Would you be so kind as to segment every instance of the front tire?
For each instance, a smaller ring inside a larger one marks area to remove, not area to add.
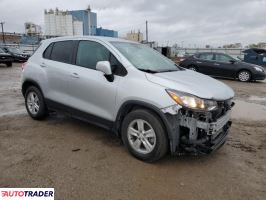
[[[141,160],[148,162],[154,162],[162,158],[166,153],[168,149],[168,142],[164,128],[162,123],[160,119],[153,113],[147,110],[141,109],[130,112],[123,121],[122,126],[122,138],[123,142],[130,153],[135,157]]]
[[[30,86],[26,91],[25,96],[25,105],[28,113],[33,119],[38,120],[42,119],[46,117],[48,113],[47,108],[45,103],[44,98],[39,88],[38,88],[34,86]]]
[[[251,73],[250,72],[246,70],[243,70],[239,72],[238,75],[238,80],[242,82],[247,82],[251,80]]]

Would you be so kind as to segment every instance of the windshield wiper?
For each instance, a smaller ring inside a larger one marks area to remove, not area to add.
[[[138,68],[139,70],[144,72],[151,73],[159,73],[159,71],[155,71],[150,69],[142,69]]]

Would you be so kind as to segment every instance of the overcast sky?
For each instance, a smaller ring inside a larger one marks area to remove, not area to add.
[[[123,36],[127,31],[139,29],[145,33],[145,21],[148,20],[149,24],[149,40],[154,40],[164,45],[178,43],[180,46],[183,40],[184,46],[201,46],[208,44],[215,46],[231,43],[240,42],[245,45],[262,41],[266,42],[266,0],[93,0],[0,0],[0,21],[5,21],[5,31],[12,32],[24,32],[24,22],[28,21],[41,25],[44,31],[44,9],[57,8],[65,10],[86,9],[88,5],[91,5],[92,11],[97,12],[98,18],[98,26],[111,29],[118,30],[119,36]]]

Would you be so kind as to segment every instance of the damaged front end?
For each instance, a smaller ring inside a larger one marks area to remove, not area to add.
[[[210,111],[195,110],[184,107],[177,105],[170,107],[162,109],[173,132],[169,134],[170,140],[171,152],[178,155],[187,154],[192,154],[196,155],[201,154],[208,154],[222,146],[225,143],[228,132],[232,122],[230,120],[231,113],[231,109],[235,104],[230,100],[223,101],[217,101],[217,109]]]

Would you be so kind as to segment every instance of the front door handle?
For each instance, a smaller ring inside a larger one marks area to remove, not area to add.
[[[215,63],[214,64],[214,65],[219,66],[221,64]]]
[[[203,62],[198,61],[195,63],[201,64]]]
[[[71,77],[75,78],[79,78],[79,74],[75,72],[71,74]]]

